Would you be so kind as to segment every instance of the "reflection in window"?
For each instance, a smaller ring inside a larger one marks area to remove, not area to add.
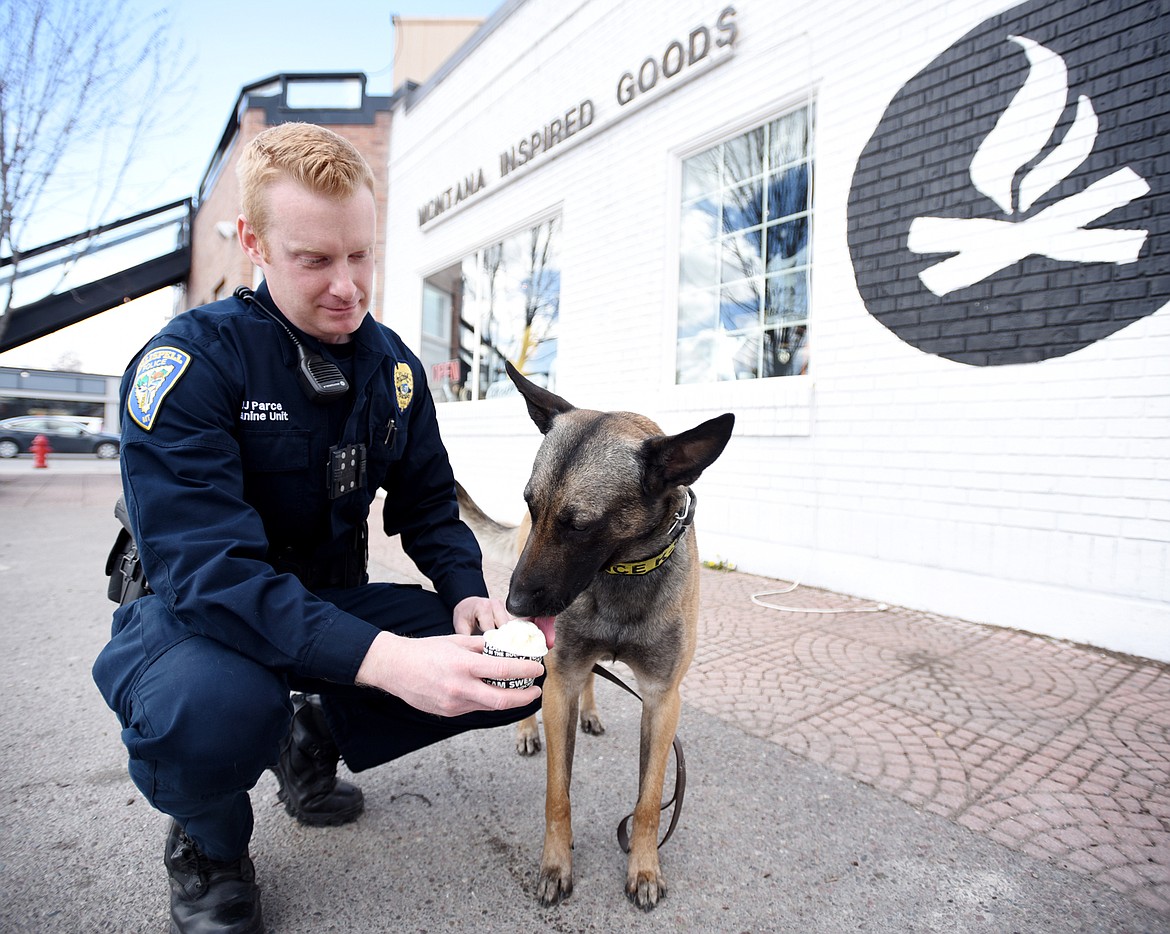
[[[554,389],[559,309],[560,272],[557,252],[560,220],[555,218],[483,249],[424,280],[420,360],[428,367],[430,388],[436,402],[491,398],[515,391],[505,372],[506,360],[539,385]]]
[[[805,373],[808,365],[809,276],[811,259],[813,108],[810,104],[683,161],[676,378],[678,383],[784,376]]]

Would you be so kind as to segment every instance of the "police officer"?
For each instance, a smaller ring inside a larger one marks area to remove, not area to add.
[[[275,770],[286,811],[308,825],[335,825],[354,820],[364,807],[361,791],[335,774],[339,757],[356,773],[463,731],[517,721],[538,709],[540,687],[509,691],[482,680],[539,677],[539,663],[484,656],[480,634],[508,618],[501,601],[488,599],[478,545],[458,517],[452,474],[421,364],[396,335],[367,314],[373,290],[376,225],[373,175],[347,140],[319,126],[287,123],[260,133],[242,152],[238,168],[242,206],[236,229],[243,250],[265,276],[258,289],[179,314],[140,352],[123,379],[122,479],[125,502],[151,592],[115,612],[112,638],[94,664],[94,680],[121,721],[131,777],[153,806],[171,817],[163,860],[170,878],[172,930],[186,934],[263,932],[259,895],[247,847],[254,824],[249,793],[266,767]],[[367,581],[367,516],[378,489],[386,491],[381,523],[434,584],[434,590]]]

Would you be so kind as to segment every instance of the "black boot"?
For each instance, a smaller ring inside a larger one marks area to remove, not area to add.
[[[195,844],[176,822],[172,821],[166,843],[164,862],[170,878],[171,898],[171,934],[264,934],[265,930],[261,914],[259,890],[254,881],[254,867],[247,853],[234,861],[221,862],[211,859],[200,852]]]
[[[336,826],[356,820],[365,806],[362,791],[351,783],[337,779],[336,772],[340,754],[331,736],[320,705],[320,698],[315,695],[297,695],[293,698],[294,710],[290,730],[277,765],[273,769],[280,785],[279,797],[288,813],[304,824],[315,826]]]

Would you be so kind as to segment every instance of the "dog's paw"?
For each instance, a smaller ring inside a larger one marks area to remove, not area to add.
[[[542,744],[539,729],[534,723],[530,727],[527,721],[523,721],[516,727],[515,738],[515,745],[516,751],[520,756],[530,757],[536,755],[542,748]]]
[[[667,894],[667,883],[665,878],[661,873],[653,872],[641,872],[627,878],[626,893],[628,898],[639,908],[645,912],[652,911]]]
[[[542,907],[552,907],[559,904],[571,895],[573,888],[573,883],[571,867],[567,872],[558,867],[548,867],[542,866],[538,886],[538,896]]]
[[[596,710],[582,710],[580,717],[580,724],[582,732],[592,735],[600,735],[604,733],[605,729]]]

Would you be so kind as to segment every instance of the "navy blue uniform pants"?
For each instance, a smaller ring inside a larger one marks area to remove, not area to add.
[[[395,697],[370,689],[286,678],[214,640],[192,635],[153,651],[149,635],[122,631],[94,665],[94,679],[123,724],[122,737],[130,753],[129,774],[153,807],[175,818],[208,857],[231,860],[245,852],[254,825],[249,792],[265,770],[275,764],[291,721],[290,689],[321,694],[330,729],[347,765],[356,773],[469,730],[494,727],[517,721],[535,712],[540,704],[499,712],[479,712],[448,719],[419,711]],[[385,630],[414,638],[452,633],[451,614],[435,594],[412,586],[375,583],[355,588],[320,592],[323,598]]]

